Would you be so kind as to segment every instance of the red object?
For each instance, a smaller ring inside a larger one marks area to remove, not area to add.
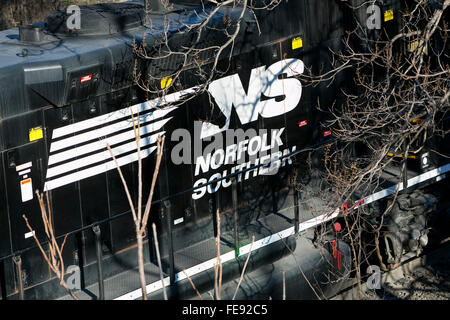
[[[299,122],[299,127],[302,127],[307,125],[307,120],[302,120],[304,121]]]
[[[360,201],[355,203],[355,204],[354,208],[358,208],[357,207],[364,204],[365,203],[365,199],[364,199]]]
[[[336,259],[337,255],[337,245],[336,241],[332,241],[333,254],[333,258]]]
[[[332,131],[330,130],[326,131],[324,131],[323,134],[324,137],[326,137],[332,134]]]
[[[340,232],[342,229],[340,223],[336,222],[335,224],[334,222],[334,228],[336,232]]]
[[[87,75],[83,77],[81,77],[80,83],[81,83],[92,80],[92,75]]]
[[[346,204],[342,206],[342,213],[343,215],[347,214],[348,210],[348,208],[347,204]]]

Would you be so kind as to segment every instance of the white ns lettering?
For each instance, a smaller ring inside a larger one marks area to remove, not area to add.
[[[270,118],[284,114],[292,110],[296,107],[300,100],[302,92],[302,86],[299,80],[293,77],[297,76],[303,73],[304,69],[304,65],[302,61],[297,59],[286,59],[273,64],[267,68],[264,66],[253,69],[250,76],[249,87],[246,94],[238,74],[236,74],[219,79],[213,82],[209,85],[208,90],[214,98],[218,106],[227,119],[225,124],[221,129],[219,126],[206,122],[203,123],[201,135],[202,139],[228,129],[231,114],[232,106],[234,106],[241,123],[246,124],[250,122],[256,121],[259,115],[265,118]],[[269,99],[261,101],[262,94]],[[284,79],[279,78],[283,75]]]

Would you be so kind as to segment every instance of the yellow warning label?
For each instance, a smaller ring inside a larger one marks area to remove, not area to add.
[[[170,77],[166,77],[161,80],[161,89],[164,89],[170,86],[172,81],[172,78]]]
[[[387,21],[393,20],[394,17],[393,10],[388,10],[384,12],[384,19],[385,23]]]
[[[400,154],[387,153],[387,156],[392,157],[396,157],[403,158],[403,156],[404,155]],[[418,159],[418,157],[414,155],[408,155],[408,158],[411,159]]]
[[[416,52],[416,56],[417,55],[421,54],[422,50],[422,46],[423,48],[423,53],[426,55],[428,55],[427,44],[424,45],[424,41],[423,40],[417,41],[419,40],[417,40],[410,42],[408,45],[408,51],[411,52],[415,52],[418,48],[420,49]]]
[[[294,50],[302,47],[303,46],[302,39],[299,37],[297,37],[292,40],[292,49]]]
[[[30,129],[29,134],[29,139],[30,143],[32,141],[38,140],[43,138],[43,131],[42,127],[38,127]]]

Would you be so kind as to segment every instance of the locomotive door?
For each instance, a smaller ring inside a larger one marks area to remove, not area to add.
[[[4,153],[5,173],[5,177],[10,217],[13,251],[23,249],[34,244],[34,240],[25,223],[22,215],[25,215],[32,226],[39,233],[39,229],[42,224],[39,205],[35,192],[36,189],[42,192],[43,182],[43,162],[43,140],[39,142],[33,143],[9,150]]]
[[[42,222],[40,210],[35,190],[42,192],[43,181],[44,139],[39,140],[4,152],[3,156],[6,190],[8,201],[12,248],[13,252],[36,245],[32,234],[36,234],[40,241],[45,241],[44,237],[45,233]],[[35,248],[21,254],[23,278],[25,288],[46,280],[49,276],[49,270],[41,255],[39,249]],[[31,232],[27,227],[23,216],[26,216],[34,232]]]

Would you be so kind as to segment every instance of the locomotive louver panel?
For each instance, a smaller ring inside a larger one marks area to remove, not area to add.
[[[123,88],[129,86],[133,83],[133,70],[134,64],[132,60],[129,60],[117,63],[116,64],[114,69],[113,84],[113,89],[118,89]]]
[[[120,110],[56,129],[53,132],[45,184],[44,189],[51,190],[116,168],[115,162],[107,148],[108,143],[111,147],[112,151],[117,160],[119,167],[138,160],[138,156],[131,114],[133,114],[136,125],[139,121],[141,126],[140,133],[141,158],[147,158],[156,148],[155,143],[158,136],[166,133],[161,129],[172,118],[162,119],[167,115],[179,107],[166,106],[172,102],[178,101],[182,96],[193,92],[195,87],[168,95],[163,98],[158,98]]]

